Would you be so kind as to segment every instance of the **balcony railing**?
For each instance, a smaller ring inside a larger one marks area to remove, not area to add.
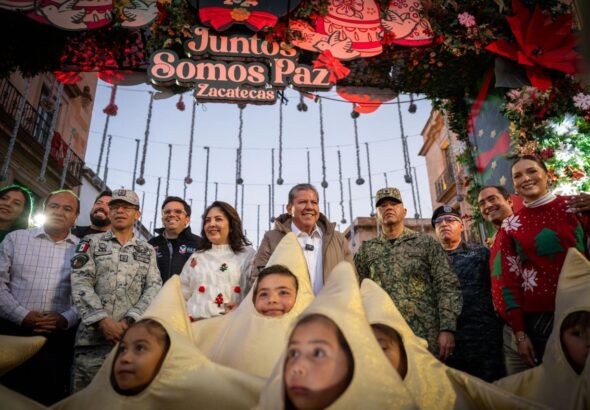
[[[441,200],[447,195],[449,191],[455,187],[455,182],[451,168],[448,165],[440,176],[439,176],[435,182],[435,187],[437,202],[442,202]]]
[[[46,114],[42,109],[33,107],[29,102],[26,102],[24,108],[19,129],[19,136],[22,134],[26,140],[39,144],[43,152],[50,134],[51,122],[51,116]],[[7,79],[0,80],[0,114],[3,114],[7,120],[10,130],[14,125],[19,103],[24,97],[20,93]],[[57,163],[60,172],[63,168],[65,156],[67,152],[67,144],[58,133],[54,133],[51,143],[50,157]],[[68,166],[68,173],[72,176],[79,182],[81,181],[83,163],[82,159],[72,152]]]

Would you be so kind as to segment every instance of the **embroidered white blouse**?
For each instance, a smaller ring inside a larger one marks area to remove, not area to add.
[[[184,266],[180,276],[182,291],[187,304],[188,315],[194,318],[205,318],[217,316],[224,312],[224,304],[229,303],[238,304],[241,300],[241,293],[245,286],[255,252],[253,248],[249,246],[235,254],[229,245],[212,245],[211,249],[200,252],[195,252],[189,259]]]

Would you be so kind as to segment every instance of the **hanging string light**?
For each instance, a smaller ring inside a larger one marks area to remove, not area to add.
[[[242,153],[243,143],[242,139],[243,127],[243,111],[245,107],[241,106],[239,108],[239,123],[238,142],[238,146],[236,162],[236,183],[239,185],[243,184],[242,171]]]
[[[260,204],[258,204],[257,207],[257,247],[260,243]]]
[[[340,201],[341,215],[342,217],[340,222],[343,224],[346,224],[344,204],[344,195],[343,190],[342,171],[341,154],[340,150],[337,151],[338,157],[339,181],[340,193]]]
[[[204,147],[204,148],[206,152],[206,164],[205,175],[204,196],[204,209],[208,208],[207,207],[208,201],[208,190],[209,170],[209,165],[210,149],[207,145],[207,147]]]
[[[349,206],[349,214],[351,222],[351,244],[354,249],[355,246],[355,228],[353,212],[352,197],[351,184],[351,180],[352,179],[348,178],[348,184]]]
[[[4,159],[2,167],[0,171],[0,181],[6,181],[8,174],[8,169],[12,156],[14,148],[18,133],[21,123],[22,117],[29,92],[31,83],[30,78],[26,78],[23,93],[21,98],[18,104],[15,116],[15,121],[13,126],[9,143]]]
[[[270,231],[271,225],[271,224],[273,221],[272,206],[271,201],[272,203],[272,188],[270,184],[268,186],[268,228]]]
[[[239,164],[239,147],[236,151],[236,179],[235,188],[234,207],[236,209],[238,209],[238,192],[239,182],[238,184],[239,167],[238,162]]]
[[[373,197],[373,190],[372,181],[371,168],[370,164],[371,164],[370,158],[369,145],[366,141],[364,144],[365,144],[367,159],[368,174],[370,201],[371,211],[371,215],[372,217],[375,213]]]
[[[215,201],[219,200],[218,199],[218,182],[213,183],[215,184]]]
[[[310,157],[310,153],[308,147],[307,149],[306,155],[307,159],[307,180],[308,184],[311,183],[311,170]]]
[[[183,199],[186,200],[186,193],[187,189],[187,185],[184,181],[183,186]]]
[[[301,112],[305,112],[308,110],[308,106],[305,104],[304,99],[303,93],[300,93],[299,98],[299,102],[297,105],[297,110]]]
[[[152,113],[154,96],[154,92],[149,91],[150,99],[148,108],[148,112],[146,124],[146,128],[144,138],[143,150],[140,168],[140,174],[136,181],[138,185],[144,185],[145,183],[144,172],[145,174],[145,165],[146,161],[148,144],[150,128]]]
[[[282,185],[284,181],[282,177],[282,171],[283,161],[282,163],[283,155],[283,106],[282,101],[279,105],[279,155],[278,159],[279,161],[278,174],[277,185]]]
[[[320,129],[321,158],[322,164],[322,180],[321,184],[323,191],[323,199],[324,209],[326,209],[326,188],[328,187],[328,183],[326,179],[326,172],[325,149],[325,140],[324,136],[323,115],[323,110],[322,99],[319,99]]]
[[[414,97],[413,94],[410,94],[410,103],[408,109],[409,113],[413,114],[417,112],[417,106],[414,101]]]
[[[357,169],[357,174],[356,185],[360,185],[364,184],[365,180],[361,177],[361,171],[360,150],[358,134],[357,118],[359,117],[353,117],[354,130],[355,144],[356,155]]]
[[[166,184],[165,197],[168,197],[169,192],[170,178],[171,169],[172,159],[172,144],[168,144],[169,149],[168,164],[167,177]]]
[[[241,212],[240,215],[243,221],[244,215],[244,190],[245,186],[243,184],[241,187],[241,201],[240,208]]]
[[[103,180],[103,181],[106,187],[108,185],[107,181],[108,177],[109,162],[110,158],[110,154],[112,139],[112,135],[108,135],[107,150],[106,152],[105,165]]]
[[[45,150],[41,167],[39,176],[37,178],[38,181],[42,183],[46,181],[45,175],[46,173],[49,157],[51,149],[51,144],[53,139],[57,121],[58,114],[60,110],[62,99],[63,90],[64,84],[59,82],[56,93],[56,100],[54,105],[54,109],[52,113],[52,117],[50,126],[45,145]]]
[[[97,175],[100,175],[101,166],[106,139],[110,120],[111,117],[117,115],[118,111],[118,107],[115,102],[115,99],[117,91],[117,85],[113,85],[111,88],[111,93],[109,103],[103,110],[106,116],[105,125],[103,131],[100,150],[97,168]]]
[[[71,149],[74,136],[75,133],[76,135],[76,129],[72,128],[68,143],[68,145],[66,155],[64,160],[62,172],[60,180],[60,189],[64,189],[68,169],[71,158],[72,148]]]
[[[157,221],[157,217],[159,205],[160,190],[161,184],[161,177],[158,177],[157,186],[156,198],[154,214],[153,227],[153,228],[155,232]]]
[[[385,187],[389,187],[388,181],[387,172],[385,172],[383,173],[384,177]]]
[[[404,159],[404,164],[405,170],[404,179],[406,183],[411,184],[412,182],[411,169],[411,165],[406,135],[405,134],[403,124],[403,120],[401,108],[401,104],[399,102],[399,95],[397,98],[398,103],[397,107],[399,119],[400,127],[400,131],[402,144],[402,148]]]
[[[274,184],[274,180],[275,172],[274,174],[275,164],[275,150],[273,147],[271,150],[271,186],[270,184],[271,190],[271,194],[270,201],[271,211],[270,222],[274,222],[275,218],[274,217],[274,212],[275,208],[274,205],[275,189]]]
[[[193,102],[191,121],[190,140],[189,145],[188,160],[187,175],[185,178],[185,184],[190,185],[193,181],[191,174],[192,161],[194,141],[194,130],[195,126],[196,108],[197,103],[194,99]]]
[[[140,139],[135,139],[136,144],[135,157],[133,172],[132,183],[132,190],[135,191],[136,177],[137,166],[138,160],[140,143]]]

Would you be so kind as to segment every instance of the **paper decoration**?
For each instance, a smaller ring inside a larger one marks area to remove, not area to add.
[[[403,1],[395,0],[391,0],[387,9],[382,15],[381,24],[385,30],[384,43],[406,46],[421,46],[430,44],[434,36],[429,22],[424,16],[421,1],[417,0],[409,0]]]
[[[152,22],[158,15],[157,0],[132,0],[127,2],[119,11],[120,11],[117,15],[117,23],[126,28],[138,28],[146,26]]]
[[[366,114],[374,112],[380,107],[383,102],[389,101],[396,97],[398,94],[391,89],[384,89],[373,87],[349,87],[337,86],[336,90],[339,96],[348,101],[355,103],[354,112]]]
[[[112,23],[113,2],[110,0],[41,0],[36,2],[34,10],[27,13],[28,17],[38,22],[55,26],[61,29],[74,31],[95,29],[103,27]]]

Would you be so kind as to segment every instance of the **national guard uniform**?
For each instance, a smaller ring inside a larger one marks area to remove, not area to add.
[[[382,232],[378,238],[363,242],[354,258],[355,263],[360,279],[368,278],[374,281],[388,292],[405,319],[416,335],[427,340],[429,349],[433,354],[438,355],[438,336],[441,331],[455,332],[457,318],[461,311],[462,303],[461,292],[456,274],[451,269],[448,258],[439,243],[432,237],[417,233],[405,227],[400,236],[393,240],[388,240]],[[389,198],[402,202],[399,190],[395,188],[385,188],[377,191],[377,207],[382,199]]]
[[[71,277],[73,301],[82,320],[76,335],[74,364],[72,382],[73,390],[77,391],[89,384],[113,346],[110,342],[105,339],[97,323],[108,316],[117,322],[125,318],[130,323],[137,321],[149,305],[161,287],[162,282],[157,266],[155,251],[145,240],[134,237],[121,246],[113,232],[110,230],[105,233],[91,236],[80,242],[71,263],[73,269]],[[137,206],[139,202],[137,196],[133,191],[123,190],[115,190],[111,202],[123,200]],[[116,195],[124,191],[123,197]]]

